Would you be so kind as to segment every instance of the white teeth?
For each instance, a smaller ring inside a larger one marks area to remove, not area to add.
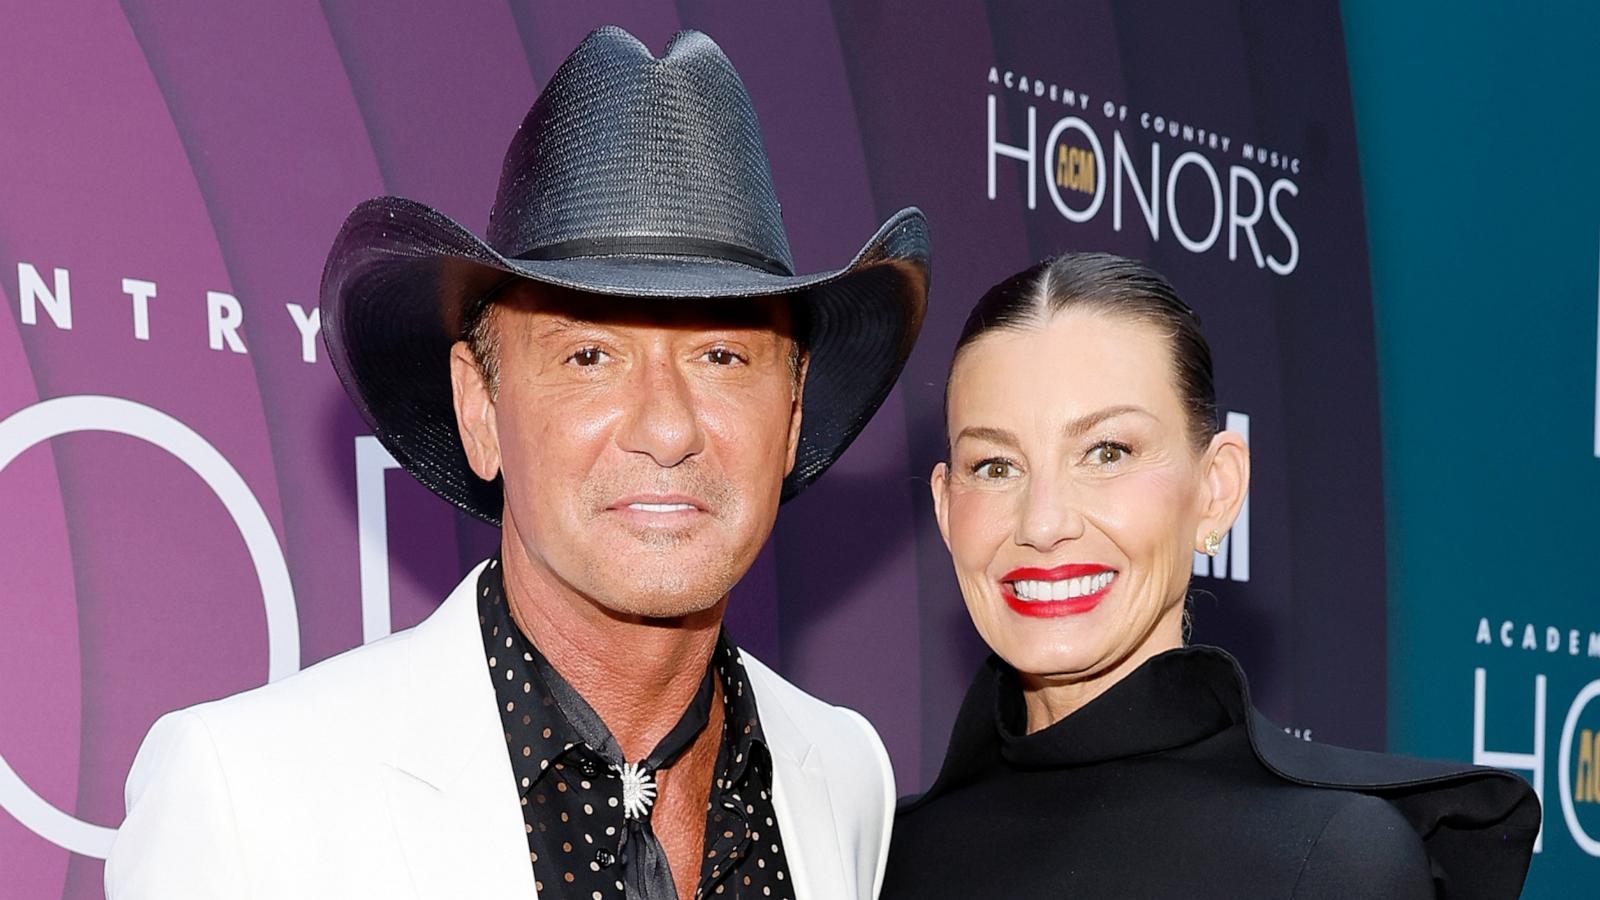
[[[668,503],[664,504],[650,503],[631,503],[628,508],[653,513],[666,513],[688,510],[695,508],[690,504],[682,503]]]
[[[1108,587],[1115,577],[1116,572],[1107,571],[1091,576],[1084,576],[1053,581],[1033,580],[1021,580],[1011,583],[1012,591],[1016,597],[1022,600],[1032,602],[1073,599],[1098,593]]]

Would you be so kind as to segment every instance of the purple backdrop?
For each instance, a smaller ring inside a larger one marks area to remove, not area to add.
[[[761,118],[797,263],[805,271],[840,265],[895,208],[919,204],[933,223],[935,262],[930,319],[900,385],[850,451],[820,483],[783,510],[772,542],[736,592],[729,623],[741,643],[813,692],[864,711],[884,734],[904,793],[924,786],[938,766],[955,708],[983,649],[969,628],[926,497],[926,473],[943,451],[940,396],[951,345],[971,302],[993,281],[1059,249],[1108,249],[1150,259],[1203,315],[1217,356],[1220,401],[1252,440],[1256,473],[1249,513],[1224,562],[1196,579],[1198,636],[1239,653],[1267,712],[1324,740],[1382,746],[1385,636],[1381,532],[1381,468],[1364,232],[1341,31],[1335,3],[1216,2],[1185,7],[1099,2],[846,3],[805,0],[753,8],[695,0],[574,4],[282,3],[223,9],[199,2],[65,0],[7,10],[0,64],[0,508],[0,871],[8,897],[99,897],[103,845],[122,814],[121,785],[142,734],[162,711],[238,691],[421,619],[495,538],[362,448],[364,431],[309,330],[323,255],[345,212],[382,192],[415,197],[481,229],[510,134],[555,66],[595,24],[618,22],[659,51],[680,27],[707,30],[741,69]]]

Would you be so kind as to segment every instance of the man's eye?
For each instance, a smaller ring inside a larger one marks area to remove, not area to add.
[[[1104,442],[1091,448],[1088,459],[1095,465],[1110,465],[1123,461],[1127,455],[1132,451],[1125,445],[1113,442]]]
[[[743,361],[743,357],[728,349],[719,347],[711,349],[705,353],[704,358],[715,365],[724,366],[733,365]]]
[[[990,480],[1001,480],[1013,477],[1017,474],[1017,468],[1012,462],[1001,459],[988,459],[977,463],[973,468],[973,473],[981,479]]]
[[[579,366],[585,367],[597,365],[608,356],[603,350],[595,347],[586,347],[577,351],[568,358],[568,362],[572,362]]]

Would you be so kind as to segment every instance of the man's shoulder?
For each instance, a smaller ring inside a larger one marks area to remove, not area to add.
[[[396,677],[405,670],[405,655],[412,632],[406,631],[345,651],[282,679],[233,695],[191,706],[171,715],[182,714],[204,724],[216,740],[275,745],[311,734],[329,735],[356,727],[383,713],[384,697],[395,697],[404,691]]]
[[[805,735],[815,740],[824,734],[848,741],[879,743],[877,731],[861,714],[847,707],[835,705],[811,694],[788,680],[747,652],[741,650],[740,654],[763,716],[763,729],[773,738],[772,728],[768,727],[769,710],[785,717]]]
[[[471,664],[478,642],[472,587],[483,564],[474,568],[423,623],[337,654],[293,674],[257,688],[187,708],[183,711],[203,722],[218,736],[236,734],[275,743],[300,736],[305,731],[325,732],[330,736],[364,728],[411,699],[407,695],[420,667],[431,670],[447,666],[453,670]],[[473,649],[463,653],[463,643]]]
[[[860,713],[813,696],[747,654],[742,654],[749,682],[754,691],[768,748],[779,768],[778,789],[793,788],[805,783],[804,775],[786,783],[778,757],[787,755],[790,774],[802,771],[822,776],[834,816],[832,826],[841,846],[856,847],[860,865],[859,896],[875,896],[881,883],[888,849],[896,793],[893,770],[886,750],[874,727]]]
[[[893,795],[893,775],[887,752],[874,726],[856,710],[830,703],[809,693],[786,679],[754,657],[740,651],[762,718],[762,729],[772,749],[793,754],[818,754],[830,779],[845,777],[868,779],[875,784],[863,784],[859,787],[886,789],[892,805]]]

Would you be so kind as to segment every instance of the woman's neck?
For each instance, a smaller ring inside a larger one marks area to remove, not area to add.
[[[1121,659],[1109,666],[1084,676],[1044,675],[1019,672],[1027,720],[1027,733],[1032,734],[1052,726],[1087,705],[1154,656],[1183,646],[1182,608],[1179,604],[1175,614],[1163,617],[1141,643]]]

